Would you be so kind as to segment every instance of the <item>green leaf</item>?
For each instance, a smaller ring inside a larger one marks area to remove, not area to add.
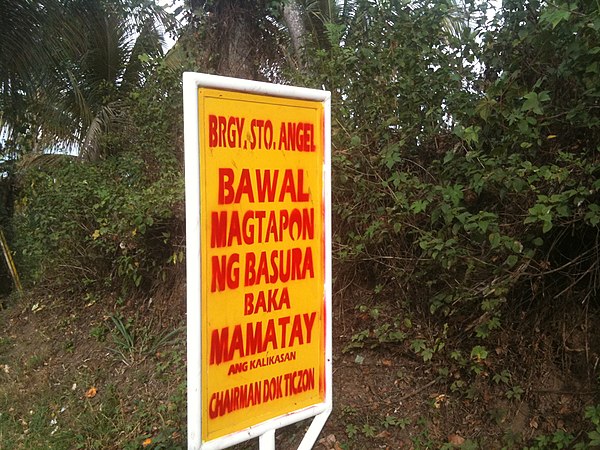
[[[546,233],[552,229],[553,225],[551,220],[547,220],[549,221],[544,221],[544,224],[542,229],[543,233]]]
[[[544,113],[541,108],[540,102],[549,100],[549,97],[547,93],[542,93],[538,94],[535,92],[530,92],[522,97],[526,100],[525,101],[520,109],[524,112],[531,111],[536,114],[540,115]]]
[[[555,209],[557,213],[560,217],[566,217],[570,215],[570,210],[568,206],[566,205],[558,205]]]
[[[595,446],[600,445],[600,432],[597,431],[599,430],[595,430],[588,433],[588,437],[590,440],[590,445]]]
[[[474,346],[471,352],[471,359],[480,360],[484,360],[486,359],[488,355],[488,351],[482,346]]]
[[[463,137],[465,141],[469,144],[478,143],[479,141],[479,132],[481,131],[481,127],[477,126],[470,126],[465,129],[464,130],[464,135]]]
[[[428,348],[425,348],[421,353],[421,355],[423,359],[424,362],[430,361],[432,359],[433,355],[433,350]]]
[[[505,263],[507,266],[512,268],[517,263],[519,259],[518,256],[514,255],[509,255],[511,256],[508,256],[505,262]]]
[[[543,239],[539,237],[537,237],[531,242],[536,246],[542,246],[544,243]]]
[[[411,342],[411,347],[415,353],[418,353],[427,347],[424,340],[420,339],[416,339]]]
[[[499,247],[501,244],[501,237],[499,233],[491,233],[488,238],[490,242],[492,249]]]
[[[585,220],[589,221],[590,224],[595,227],[596,226],[600,223],[600,206],[596,204],[590,204],[588,207],[589,211],[586,214],[584,218]]]
[[[427,207],[429,203],[429,201],[425,200],[418,200],[414,202],[413,202],[410,207],[411,211],[416,214],[426,210]]]
[[[571,13],[568,9],[562,9],[567,7],[565,5],[561,5],[561,7],[550,6],[541,14],[540,18],[540,22],[547,23],[551,24],[553,29],[557,26],[560,22],[569,20]]]

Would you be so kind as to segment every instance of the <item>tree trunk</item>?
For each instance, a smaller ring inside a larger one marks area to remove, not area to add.
[[[255,60],[256,48],[254,41],[255,37],[252,32],[252,28],[250,13],[246,8],[239,7],[234,10],[226,12],[222,17],[225,27],[220,45],[219,63],[217,67],[218,73],[222,75],[248,79],[255,79],[259,77],[257,64]]]
[[[296,0],[290,0],[285,2],[283,10],[283,19],[288,29],[290,38],[294,52],[294,58],[298,67],[304,67],[305,60],[302,54],[306,44],[306,30],[302,16],[301,10]]]

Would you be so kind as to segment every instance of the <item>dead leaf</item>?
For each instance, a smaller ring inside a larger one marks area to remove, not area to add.
[[[86,398],[93,398],[96,396],[97,392],[97,391],[96,387],[91,386],[86,392],[85,395]]]
[[[375,438],[381,439],[385,438],[389,438],[390,436],[390,432],[386,431],[388,430],[384,430],[375,436]]]
[[[332,443],[332,444],[336,442],[337,442],[337,440],[334,434],[331,434],[326,437],[327,442]]]
[[[382,359],[382,361],[381,361],[383,365],[389,367],[393,365],[393,362],[391,360],[387,359]]]
[[[459,446],[465,443],[465,439],[459,435],[455,434],[452,434],[448,436],[448,442],[453,445]]]
[[[333,449],[337,450],[339,446],[338,442],[334,434],[331,434],[323,438],[317,442],[322,445],[324,448],[328,450]]]
[[[539,425],[537,419],[537,417],[532,417],[529,423],[530,428],[537,429]]]
[[[437,410],[438,409],[446,402],[448,398],[447,395],[443,394],[440,394],[436,396],[434,402],[434,406]]]

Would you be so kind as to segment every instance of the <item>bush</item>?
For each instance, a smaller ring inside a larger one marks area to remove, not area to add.
[[[464,323],[478,323],[473,330],[478,337],[486,337],[500,326],[501,313],[527,304],[554,305],[557,299],[591,300],[598,288],[600,261],[597,253],[600,217],[598,152],[600,113],[597,104],[600,88],[596,80],[600,65],[600,17],[597,6],[587,2],[553,5],[536,2],[505,2],[497,17],[489,23],[485,11],[467,2],[460,11],[450,3],[425,1],[377,6],[361,0],[344,24],[329,24],[330,50],[317,52],[315,65],[322,77],[312,78],[314,85],[325,85],[333,91],[334,230],[338,267],[369,273],[367,281],[375,285],[393,285],[403,296],[443,317],[459,316],[452,321],[458,332]]]
[[[84,164],[73,161],[65,161],[59,167],[30,172],[23,181],[24,186],[14,220],[17,233],[17,248],[23,266],[33,269],[29,274],[30,280],[50,279],[58,284],[83,288],[100,283],[110,287],[123,283],[127,286],[150,286],[154,280],[160,277],[160,271],[171,255],[171,234],[174,230],[174,206],[182,198],[182,183],[180,175],[172,172],[163,174],[157,181],[147,184],[139,175],[141,162],[128,154],[94,164]]]
[[[181,262],[183,258],[183,176],[181,168],[181,93],[179,75],[161,66],[154,66],[144,87],[132,94],[128,101],[129,121],[105,136],[103,141],[105,160],[84,163],[70,156],[59,157],[59,164],[42,164],[25,170],[20,179],[20,195],[13,220],[16,238],[15,247],[22,266],[28,269],[26,276],[31,282],[47,281],[74,289],[97,287],[150,288],[165,276],[164,269],[168,263]]]

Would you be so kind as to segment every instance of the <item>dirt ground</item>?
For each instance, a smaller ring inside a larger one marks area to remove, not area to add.
[[[531,310],[495,335],[496,348],[489,348],[486,357],[468,355],[474,341],[469,334],[444,330],[440,324],[402,304],[387,305],[384,293],[377,295],[357,285],[334,298],[333,412],[314,448],[329,450],[350,449],[523,448],[539,436],[569,434],[574,440],[585,437],[584,407],[598,403],[597,370],[600,352],[599,336],[595,335],[599,316],[588,309],[561,309],[551,313]],[[0,421],[0,436],[13,436],[14,448],[46,448],[41,444],[33,446],[31,407],[43,401],[50,418],[64,414],[65,428],[80,424],[88,410],[105,407],[101,396],[111,389],[115,411],[104,437],[78,436],[80,445],[51,448],[177,448],[185,442],[185,401],[181,391],[185,381],[185,345],[183,297],[181,285],[158,298],[120,302],[117,298],[100,298],[77,302],[41,295],[12,300],[0,312],[0,400],[11,420]],[[138,326],[138,336],[147,337],[148,345],[119,353],[110,350],[115,316],[133,318],[129,324]],[[277,432],[277,448],[295,449],[309,422],[304,422]],[[150,332],[166,337],[166,330],[180,330],[160,347],[153,348]],[[420,347],[420,342],[437,342],[439,349],[427,356]],[[142,445],[145,440],[164,436],[169,431],[164,446]],[[236,449],[258,448],[256,441],[238,445]],[[113,439],[134,444],[97,444]],[[57,413],[62,404],[68,405],[72,412]],[[18,423],[22,423],[23,436],[17,437]],[[92,386],[99,394],[90,395]]]
[[[396,305],[383,313],[380,296],[370,294],[368,290],[354,287],[352,299],[348,295],[334,299],[334,410],[315,448],[323,449],[415,449],[460,448],[500,449],[525,448],[571,448],[575,440],[585,438],[584,408],[598,403],[600,393],[597,383],[600,345],[595,331],[599,316],[586,309],[558,308],[554,311],[520,311],[519,318],[496,335],[496,344],[485,360],[471,362],[463,367],[452,359],[452,351],[434,356],[427,361],[413,350],[414,339],[439,336],[443,327]],[[412,322],[410,328],[402,326],[406,336],[402,342],[383,343],[374,338],[379,327],[390,322],[390,316]],[[472,345],[467,335],[446,335],[446,345],[467,354]],[[356,335],[370,331],[362,346],[356,346]],[[377,320],[365,313],[376,308],[380,311]],[[563,434],[574,438],[567,444],[560,441]],[[549,435],[550,445],[542,444]]]

